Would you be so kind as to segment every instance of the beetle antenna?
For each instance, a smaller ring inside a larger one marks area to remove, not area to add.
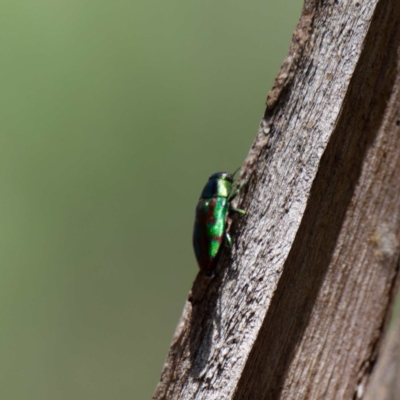
[[[240,167],[236,170],[235,171],[232,175],[233,177],[237,174],[236,173],[242,168]]]

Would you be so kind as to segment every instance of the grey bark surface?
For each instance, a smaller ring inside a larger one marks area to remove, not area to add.
[[[255,140],[242,169],[241,179],[249,178],[249,184],[239,200],[240,207],[247,210],[246,219],[234,220],[231,229],[235,244],[231,252],[225,251],[212,280],[199,273],[190,292],[153,399],[354,399],[363,397],[376,360],[387,323],[398,270],[400,226],[400,88],[399,54],[400,34],[400,2],[396,0],[308,0],[305,5],[286,60],[267,99],[267,108]]]

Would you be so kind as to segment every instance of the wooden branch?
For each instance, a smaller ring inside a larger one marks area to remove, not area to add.
[[[366,400],[394,400],[400,398],[400,318],[400,314],[398,313],[382,349],[377,365],[374,370],[364,398]]]
[[[267,100],[267,109],[257,136],[244,165],[242,178],[250,177],[250,181],[239,205],[249,213],[244,220],[234,220],[231,231],[236,243],[232,252],[225,252],[212,280],[198,273],[175,334],[154,399],[352,399],[361,397],[366,388],[386,325],[398,269],[400,224],[400,75],[399,61],[400,28],[400,2],[396,0],[307,0],[288,55]]]

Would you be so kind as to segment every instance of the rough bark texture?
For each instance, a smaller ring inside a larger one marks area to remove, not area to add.
[[[236,243],[231,253],[226,250],[212,280],[198,274],[175,334],[154,399],[353,399],[362,397],[376,359],[388,316],[398,269],[400,226],[400,75],[399,61],[400,27],[400,0],[331,0],[311,0],[306,3],[287,58],[267,99],[267,110],[242,172],[242,178],[250,177],[249,184],[240,204],[249,213],[244,220],[235,220],[231,230]]]

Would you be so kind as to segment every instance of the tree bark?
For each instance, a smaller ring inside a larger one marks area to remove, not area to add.
[[[231,232],[236,243],[231,251],[225,251],[212,280],[199,273],[190,292],[153,399],[354,399],[363,397],[380,349],[380,343],[385,332],[397,279],[400,251],[400,77],[399,56],[400,34],[400,0],[306,0],[289,52],[267,100],[267,108],[258,133],[242,170],[241,179],[249,178],[249,184],[239,200],[240,207],[247,210],[246,219],[233,221]]]

